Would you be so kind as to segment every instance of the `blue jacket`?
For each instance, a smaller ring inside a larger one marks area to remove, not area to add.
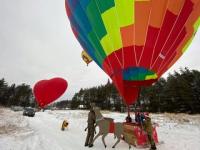
[[[143,124],[145,119],[145,117],[143,113],[136,113],[135,116],[135,121],[140,124]]]

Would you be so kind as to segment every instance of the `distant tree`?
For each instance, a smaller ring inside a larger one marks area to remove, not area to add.
[[[23,84],[17,86],[14,84],[13,84],[10,86],[8,86],[7,82],[3,79],[1,79],[0,82],[0,104],[4,105],[5,106],[9,106],[14,105],[26,107],[24,106],[34,106],[35,104],[34,98],[33,97],[32,90],[29,85]]]
[[[78,93],[75,93],[75,94],[72,99],[71,104],[71,109],[77,109],[81,102],[79,98],[78,97]]]
[[[62,109],[69,108],[70,101],[66,100],[61,101],[57,102],[53,105],[56,107]]]
[[[3,77],[0,81],[0,104],[5,105],[7,105],[7,95],[8,85],[4,78]]]
[[[31,98],[32,98],[32,90],[29,85],[23,84],[18,86],[15,88],[14,104],[15,105],[19,105],[24,107],[29,106]]]

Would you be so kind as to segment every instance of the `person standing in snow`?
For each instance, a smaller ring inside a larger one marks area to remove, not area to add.
[[[85,131],[88,130],[87,137],[86,136],[85,146],[87,146],[92,147],[93,145],[93,141],[95,130],[95,126],[96,118],[95,113],[93,109],[93,105],[95,104],[90,104],[91,106],[90,110],[88,114],[88,118],[87,123],[88,125],[86,129],[85,130]]]
[[[151,146],[150,150],[156,150],[157,149],[152,135],[153,135],[153,129],[151,119],[148,113],[146,113],[144,114],[145,118],[143,124],[144,130],[146,131],[148,138],[149,142]]]

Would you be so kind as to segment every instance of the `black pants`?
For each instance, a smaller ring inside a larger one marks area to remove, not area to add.
[[[148,139],[151,146],[151,148],[152,150],[156,150],[156,146],[153,138],[152,135],[148,134]]]
[[[85,145],[92,145],[93,143],[93,141],[95,129],[94,127],[88,127],[88,131],[85,143]]]

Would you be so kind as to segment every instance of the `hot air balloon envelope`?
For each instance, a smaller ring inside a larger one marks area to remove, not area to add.
[[[83,50],[81,54],[81,56],[83,60],[87,65],[91,62],[92,62],[92,58],[88,55],[86,51]]]
[[[72,30],[82,47],[89,55],[110,77],[127,104],[132,104],[137,98],[140,86],[147,86],[153,83],[177,61],[179,57],[183,54],[190,43],[200,23],[200,0],[65,0],[67,14],[70,21]]]
[[[36,99],[36,100],[41,108],[42,108],[52,102],[59,98],[65,91],[66,90],[68,85],[66,80],[65,80],[61,78],[52,78],[54,79],[46,80],[42,80],[38,82],[34,85],[33,92]]]

